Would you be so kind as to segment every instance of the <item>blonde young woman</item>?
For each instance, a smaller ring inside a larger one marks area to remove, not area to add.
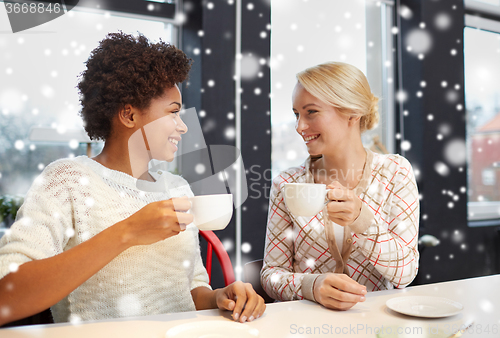
[[[417,250],[419,215],[419,204],[417,187],[411,165],[405,158],[397,154],[385,155],[374,153],[362,145],[361,134],[366,130],[372,129],[378,121],[378,99],[372,94],[367,80],[363,73],[354,66],[338,62],[331,62],[309,68],[297,74],[297,83],[293,92],[293,112],[296,117],[296,130],[306,144],[310,157],[300,166],[287,169],[275,178],[271,189],[264,262],[260,278],[268,295],[278,300],[308,299],[319,303],[328,308],[346,310],[364,300],[367,292],[372,291],[406,287],[417,275],[419,255]],[[333,189],[328,192],[325,208],[313,217],[297,217],[288,210],[283,198],[284,183],[322,183]]]

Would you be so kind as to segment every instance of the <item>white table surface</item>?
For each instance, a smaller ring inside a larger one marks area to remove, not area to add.
[[[313,302],[307,301],[296,301],[268,304],[265,314],[260,318],[250,323],[241,324],[259,331],[259,337],[281,338],[304,337],[376,337],[376,332],[381,329],[387,331],[387,327],[414,332],[416,334],[402,335],[398,337],[428,337],[439,338],[449,336],[442,334],[451,332],[470,320],[475,322],[461,337],[476,337],[487,338],[500,337],[500,274],[456,281],[418,286],[399,290],[381,291],[369,293],[365,302],[358,304],[348,311],[337,311],[329,310]],[[231,321],[230,313],[226,311],[214,310],[199,311],[82,323],[76,326],[68,323],[30,326],[4,329],[0,329],[0,338],[50,337],[55,338],[76,338],[119,337],[164,338],[167,330],[178,325],[198,321]],[[465,307],[460,313],[447,318],[429,319],[411,317],[399,314],[387,308],[386,301],[392,298],[402,296],[435,296],[444,297],[460,302]],[[439,335],[435,334],[439,328]]]

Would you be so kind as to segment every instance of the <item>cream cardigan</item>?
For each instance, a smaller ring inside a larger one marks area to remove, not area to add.
[[[51,257],[80,244],[110,226],[128,217],[149,203],[174,197],[193,195],[186,180],[164,171],[156,182],[139,181],[141,189],[136,188],[138,181],[127,174],[109,169],[82,155],[76,158],[59,160],[47,166],[31,187],[11,229],[0,241],[0,278],[15,270],[17,266],[29,261]],[[119,255],[97,273],[51,308],[55,322],[90,320],[196,310],[190,291],[199,286],[209,287],[207,274],[201,260],[197,228],[191,223],[184,232],[155,244],[131,247]]]
[[[321,274],[331,272],[344,273],[366,287],[368,291],[403,287],[409,284],[417,274],[419,255],[417,248],[419,219],[419,196],[413,172],[410,164],[404,157],[397,155],[381,155],[366,149],[367,156],[361,180],[354,190],[363,203],[360,215],[350,226],[345,228],[342,249],[336,245],[334,224],[327,218],[323,218],[324,210],[313,217],[296,217],[290,213],[284,202],[283,195],[284,183],[313,183],[309,170],[310,158],[300,167],[291,168],[281,173],[272,182],[263,268],[261,274],[261,281],[264,288],[271,297],[279,300],[314,299],[313,286],[315,279]]]

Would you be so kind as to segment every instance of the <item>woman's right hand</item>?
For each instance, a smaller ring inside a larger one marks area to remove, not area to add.
[[[366,290],[366,286],[360,284],[355,281],[345,274],[328,273],[320,276],[315,280],[313,288],[314,297],[317,302],[328,308],[339,310],[347,310],[354,306],[356,303],[365,301]]]
[[[191,203],[187,197],[180,197],[156,202],[152,202],[118,224],[122,227],[122,238],[124,242],[131,246],[152,244],[165,239],[176,235],[185,230],[187,225],[193,221],[193,215],[186,212],[191,208]]]

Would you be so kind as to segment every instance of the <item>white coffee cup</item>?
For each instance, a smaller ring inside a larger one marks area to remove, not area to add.
[[[287,208],[296,216],[311,217],[316,215],[324,208],[327,191],[325,184],[303,183],[284,183],[284,198]]]
[[[191,203],[191,208],[189,212],[193,214],[194,218],[193,223],[201,230],[220,230],[225,228],[230,221],[233,213],[233,201],[232,194],[215,194],[213,195],[203,195],[191,197],[189,199]]]

